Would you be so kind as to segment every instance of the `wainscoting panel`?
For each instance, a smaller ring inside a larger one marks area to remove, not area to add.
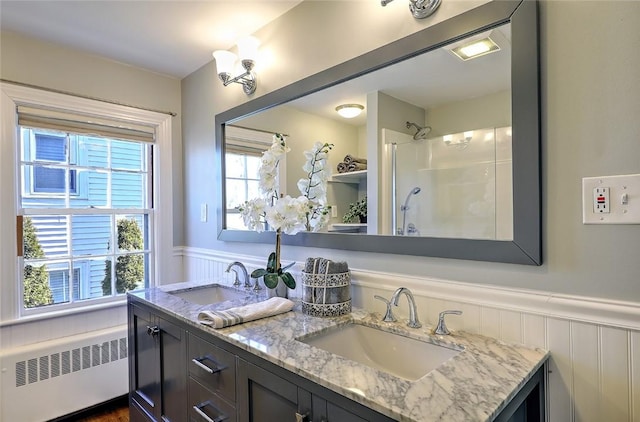
[[[551,355],[548,367],[547,420],[551,422],[640,422],[640,303],[625,302],[555,294],[535,290],[513,289],[404,275],[374,272],[352,268],[352,297],[354,306],[384,313],[384,304],[372,297],[377,294],[389,298],[396,288],[403,286],[411,289],[416,299],[420,320],[426,325],[435,325],[440,311],[447,309],[458,309],[464,311],[462,316],[449,315],[446,324],[452,329],[485,335],[504,341],[524,344],[549,350]],[[176,255],[182,254],[185,281],[207,280],[228,284],[232,283],[232,276],[224,272],[228,264],[236,260],[243,262],[250,271],[263,265],[263,257],[232,255],[224,252],[190,248],[178,248]],[[401,300],[400,306],[395,312],[399,318],[408,318],[407,300]],[[298,288],[291,295],[296,298],[302,296]],[[292,273],[299,278],[299,264]]]

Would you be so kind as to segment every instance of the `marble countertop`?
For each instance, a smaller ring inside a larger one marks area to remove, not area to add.
[[[292,312],[221,329],[213,329],[196,322],[200,310],[221,310],[266,299],[263,293],[246,292],[241,298],[211,305],[197,305],[166,292],[196,288],[202,283],[178,283],[128,294],[191,325],[379,412],[398,421],[425,421],[425,415],[429,415],[428,420],[451,421],[490,421],[503,409],[522,387],[544,363],[549,356],[546,350],[505,343],[491,338],[459,331],[447,336],[432,335],[428,326],[417,329],[407,328],[405,319],[394,323],[381,322],[381,315],[356,308],[351,314],[336,318],[318,318],[302,314],[298,303]],[[462,351],[418,380],[408,381],[295,340],[352,321]]]

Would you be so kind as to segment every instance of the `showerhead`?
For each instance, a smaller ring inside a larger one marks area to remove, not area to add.
[[[415,127],[417,131],[413,136],[414,141],[415,140],[421,140],[426,139],[427,134],[433,129],[429,126],[421,127],[415,123],[407,121],[406,123],[406,127],[408,128]]]
[[[411,196],[413,195],[417,195],[421,190],[421,188],[419,187],[414,187],[408,194],[404,203],[405,204],[401,206],[401,211],[405,211],[409,209],[408,204]]]

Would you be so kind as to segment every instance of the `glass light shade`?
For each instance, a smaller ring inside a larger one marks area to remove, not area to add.
[[[220,74],[222,73],[233,74],[235,69],[235,65],[237,58],[235,54],[225,50],[218,50],[212,53],[216,61],[216,65],[217,73]]]
[[[364,108],[361,104],[345,104],[335,108],[339,115],[345,118],[353,118],[361,114]]]
[[[258,52],[258,48],[260,41],[256,38],[251,36],[247,36],[242,38],[238,40],[237,44],[240,60],[250,60],[255,62],[257,58]]]

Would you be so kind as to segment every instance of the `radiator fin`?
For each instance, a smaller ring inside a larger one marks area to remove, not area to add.
[[[50,355],[51,357],[51,378],[56,377],[60,375],[61,368],[60,363],[60,353],[54,353]]]
[[[25,361],[21,361],[16,363],[16,387],[18,387],[26,385],[26,365]]]
[[[122,337],[111,340],[54,353],[22,360],[15,363],[16,387],[20,387],[71,373],[123,359],[128,358],[127,337]]]

